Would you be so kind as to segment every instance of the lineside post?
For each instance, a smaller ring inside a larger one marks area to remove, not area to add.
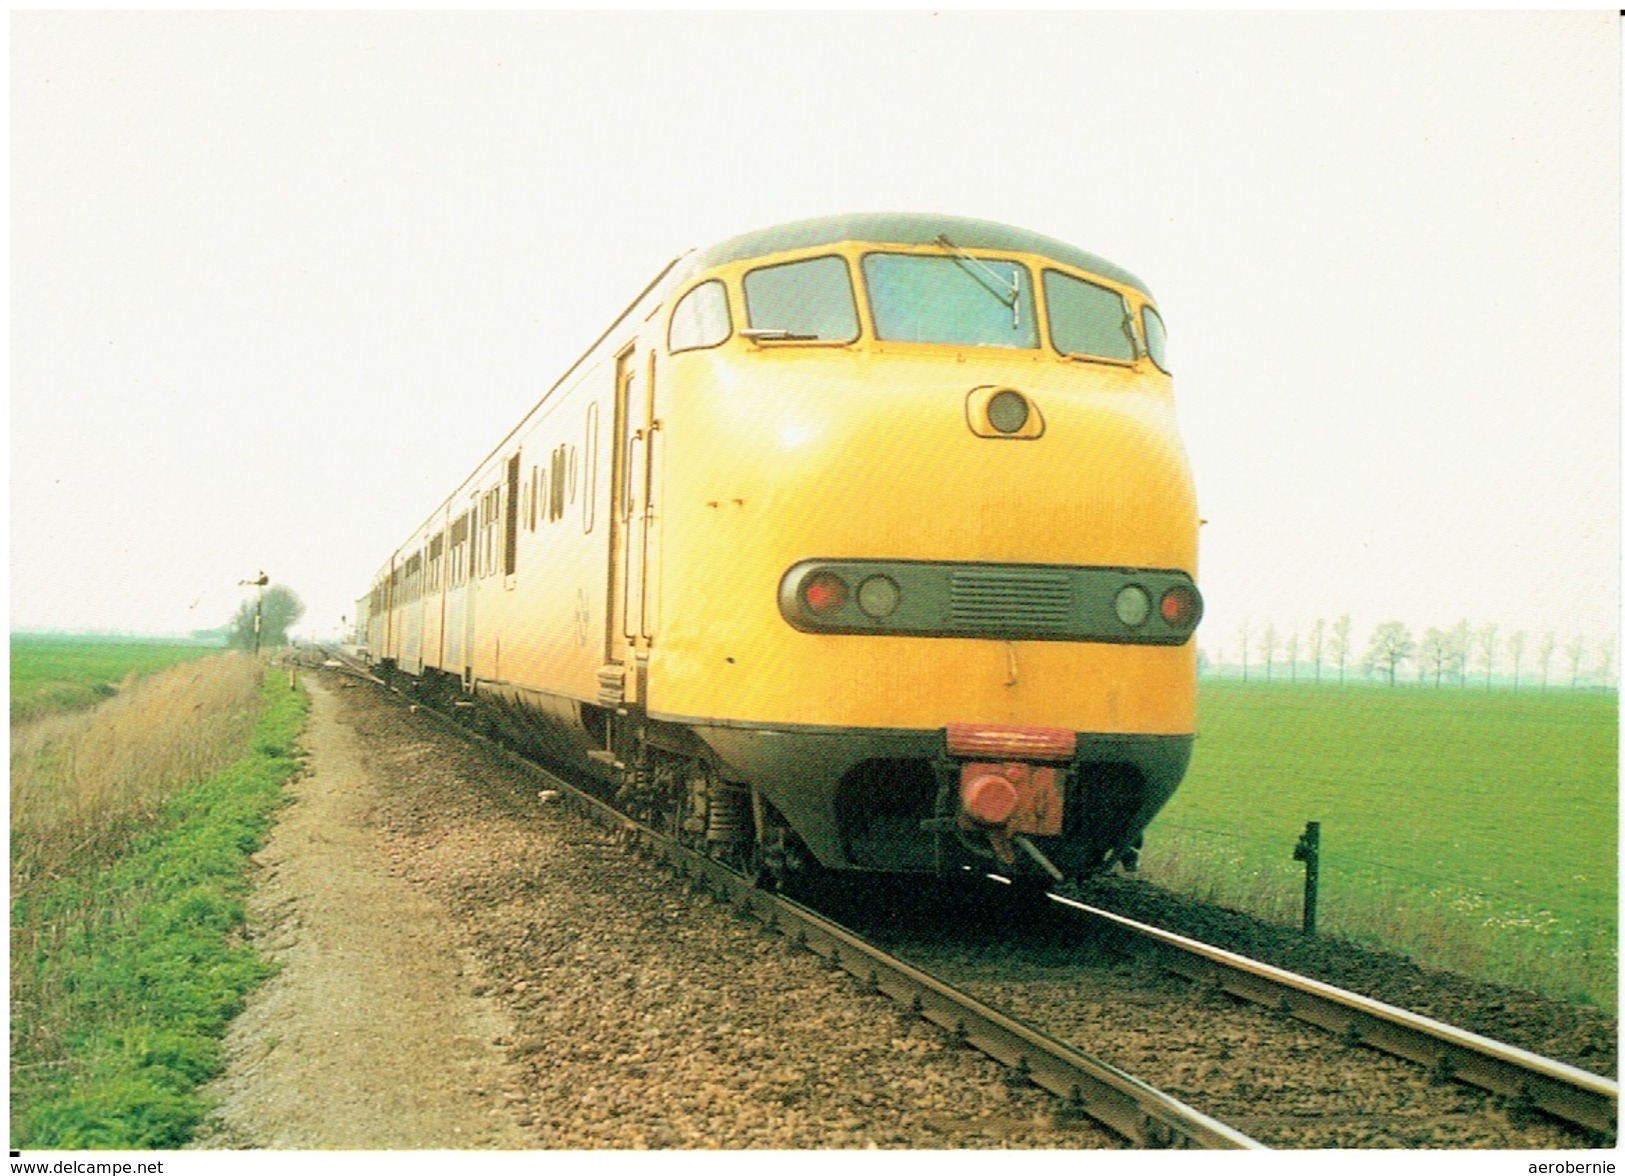
[[[1293,853],[1294,860],[1305,862],[1305,875],[1302,926],[1302,934],[1313,938],[1316,934],[1316,910],[1318,902],[1318,882],[1320,855],[1320,822],[1308,821]]]

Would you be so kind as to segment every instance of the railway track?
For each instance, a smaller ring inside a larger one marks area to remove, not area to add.
[[[1053,892],[1047,897],[1098,927],[1104,927],[1137,953],[1150,955],[1169,971],[1324,1029],[1347,1042],[1361,1044],[1428,1067],[1435,1075],[1463,1082],[1502,1097],[1520,1111],[1536,1110],[1601,1136],[1613,1136],[1617,1126],[1618,1083],[1573,1066],[1231,952],[1168,932]]]
[[[900,959],[789,898],[762,890],[739,874],[630,820],[595,798],[571,790],[572,804],[594,819],[618,828],[630,847],[710,890],[715,898],[774,929],[858,979],[870,991],[882,993],[954,1035],[961,1044],[978,1049],[1010,1069],[1014,1080],[1032,1083],[1062,1098],[1071,1114],[1088,1115],[1140,1146],[1254,1149],[1263,1145],[1108,1063],[1043,1034]]]
[[[1132,1143],[1146,1147],[1254,1148],[1262,1144],[1116,1067],[1028,1026],[895,956],[789,898],[761,890],[739,874],[643,826],[547,770],[488,740],[479,740],[584,815],[614,831],[618,839],[641,856],[662,863],[741,914],[774,929],[852,975],[864,988],[886,995],[1009,1068],[1013,1080],[1040,1086],[1062,1099],[1068,1113],[1095,1119]],[[1519,1110],[1536,1110],[1600,1138],[1612,1138],[1617,1118],[1617,1083],[1576,1068],[1140,923],[1052,891],[1046,898],[1135,953],[1151,956],[1170,971],[1336,1034],[1345,1044],[1362,1044],[1428,1066],[1435,1076],[1467,1083],[1502,1097]],[[331,656],[328,663],[378,682],[365,668]],[[447,715],[428,711],[466,737],[479,737]]]

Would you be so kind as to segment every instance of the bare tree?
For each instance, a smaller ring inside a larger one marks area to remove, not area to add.
[[[1605,688],[1611,684],[1613,671],[1613,661],[1615,650],[1615,641],[1612,637],[1601,642],[1597,652],[1597,664],[1596,679],[1599,684]]]
[[[1326,630],[1325,620],[1321,617],[1313,624],[1309,637],[1309,649],[1314,665],[1315,681],[1318,686],[1321,679],[1321,670],[1324,653]]]
[[[1547,688],[1550,662],[1555,650],[1556,641],[1554,633],[1548,632],[1543,637],[1538,652],[1538,658],[1541,671],[1541,686],[1543,693]]]
[[[1479,628],[1476,634],[1477,647],[1482,655],[1487,690],[1491,686],[1497,643],[1497,625],[1491,621]]]
[[[1582,636],[1576,636],[1564,649],[1570,661],[1571,669],[1571,689],[1577,689],[1580,676],[1580,668],[1584,653],[1584,640]]]
[[[1251,623],[1248,617],[1242,624],[1239,635],[1242,662],[1243,678],[1244,683],[1248,681],[1249,673],[1249,660]]]
[[[1364,662],[1366,670],[1376,670],[1386,674],[1390,685],[1395,685],[1398,666],[1415,654],[1416,645],[1407,628],[1401,621],[1391,621],[1380,624],[1372,634]]]
[[[1521,663],[1525,644],[1527,640],[1527,635],[1525,631],[1519,630],[1509,638],[1508,647],[1512,659],[1513,675],[1513,689],[1515,693],[1518,689]]]
[[[1266,673],[1266,681],[1271,680],[1274,654],[1277,642],[1277,634],[1273,622],[1267,622],[1260,643],[1260,651],[1264,658]]]
[[[1289,664],[1290,681],[1296,683],[1299,643],[1299,636],[1295,630],[1287,640],[1283,648]]]
[[[1424,678],[1431,673],[1435,687],[1440,686],[1448,661],[1448,635],[1436,627],[1430,627],[1425,632],[1421,640],[1417,658],[1420,676]]]
[[[1345,668],[1350,646],[1351,618],[1345,613],[1336,623],[1333,628],[1332,655],[1337,664],[1339,684],[1343,684]]]
[[[1466,686],[1468,661],[1472,644],[1472,627],[1468,621],[1462,620],[1448,632],[1448,651],[1450,671],[1461,686]]]

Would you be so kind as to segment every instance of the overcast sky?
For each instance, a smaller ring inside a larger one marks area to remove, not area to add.
[[[1349,612],[1359,646],[1377,621],[1444,627],[1462,620],[1595,640],[1614,636],[1619,606],[1619,34],[1616,14],[856,14],[16,13],[11,14],[11,618],[13,627],[181,632],[223,623],[261,568],[305,598],[309,632],[334,632],[381,562],[670,257],[735,233],[803,216],[870,210],[938,211],[1016,223],[1104,255],[1145,279],[1161,303],[1202,513],[1203,644],[1231,658],[1243,622],[1291,629]]]

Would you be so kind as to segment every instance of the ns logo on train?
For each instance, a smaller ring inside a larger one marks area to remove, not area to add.
[[[1162,320],[1147,286],[1122,268],[1066,243],[1006,225],[935,215],[829,216],[746,234],[674,260],[384,562],[363,605],[366,655],[431,701],[465,702],[534,756],[589,770],[623,807],[769,879],[813,869],[936,872],[975,868],[1054,879],[1133,862],[1143,831],[1185,774],[1194,735],[1197,515],[1192,482],[1175,417]]]

